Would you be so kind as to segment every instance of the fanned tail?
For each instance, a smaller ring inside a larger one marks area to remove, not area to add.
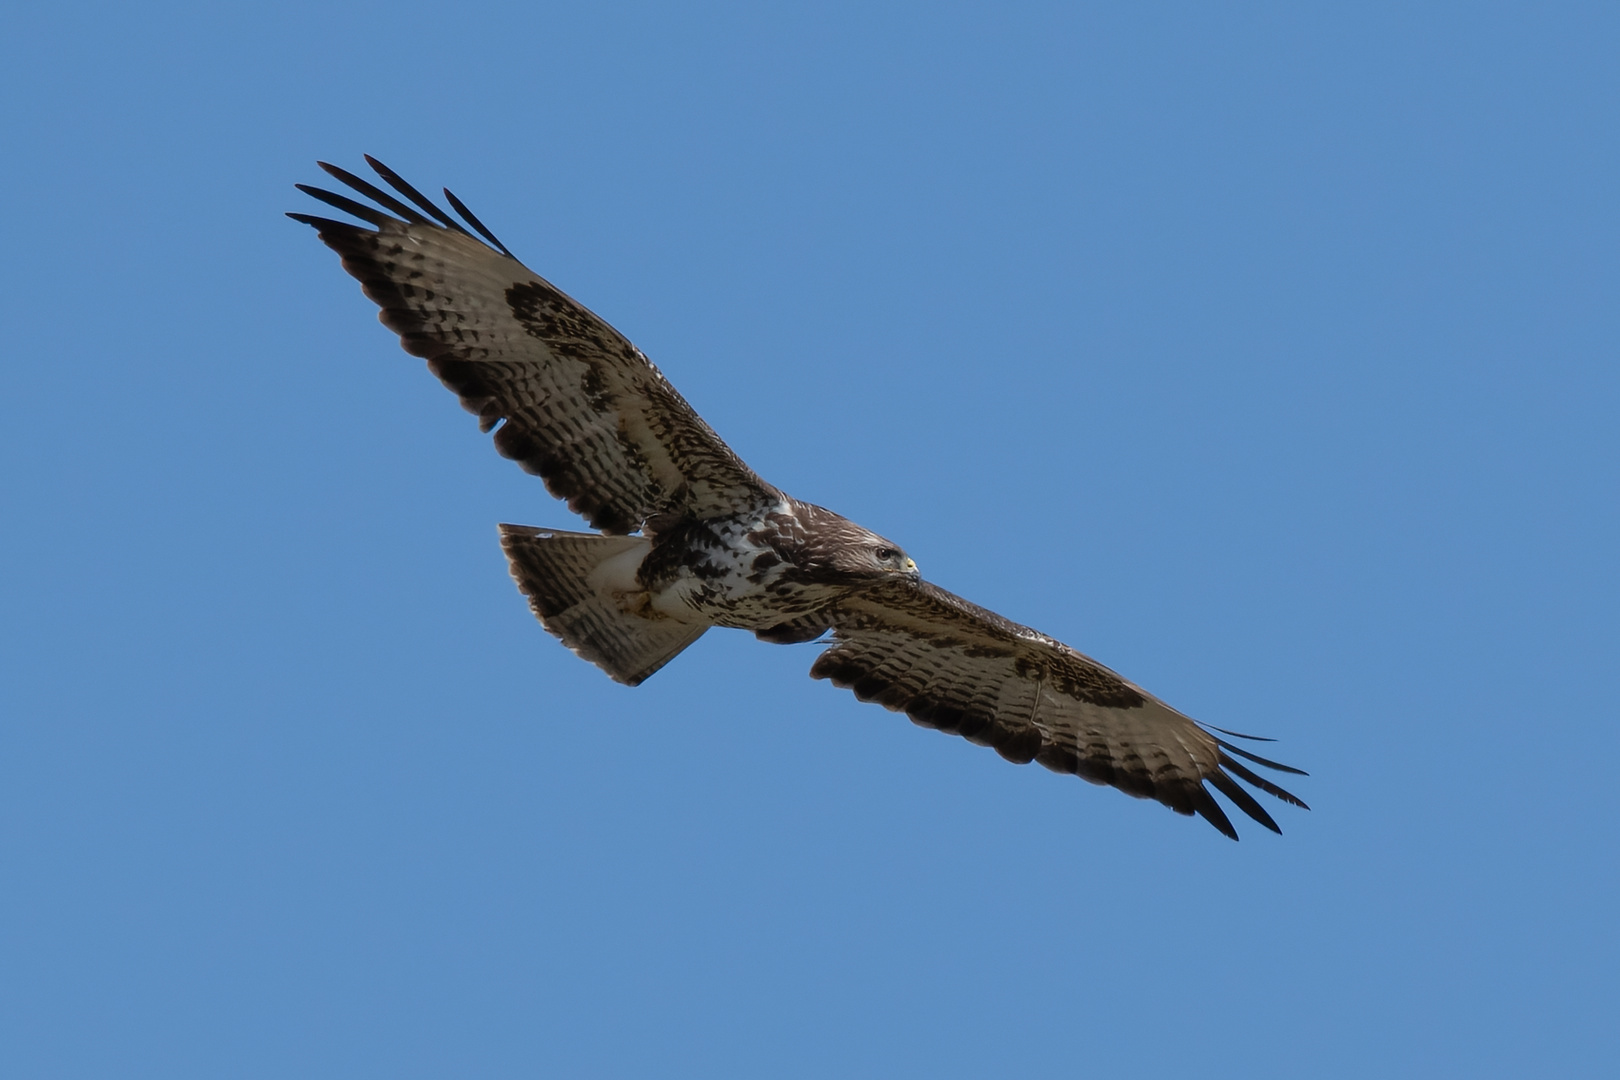
[[[567,532],[504,524],[500,526],[502,546],[509,560],[511,573],[542,625],[577,655],[597,665],[618,682],[633,686],[643,681],[702,635],[708,625],[634,614],[636,584],[635,573],[651,545],[648,538]]]

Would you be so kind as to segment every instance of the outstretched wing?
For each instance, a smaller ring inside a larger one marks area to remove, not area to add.
[[[734,511],[775,494],[707,425],[645,356],[606,322],[519,263],[447,189],[445,196],[478,237],[370,156],[366,160],[405,201],[342,169],[321,162],[322,169],[377,206],[315,187],[298,185],[302,191],[369,224],[371,228],[298,213],[287,215],[312,226],[381,309],[380,320],[399,334],[405,351],[427,359],[430,368],[494,436],[497,451],[543,478],[549,490],[604,533],[632,533],[654,514]]]
[[[810,675],[852,690],[858,698],[906,713],[917,724],[961,735],[1018,763],[1037,761],[1049,768],[1161,802],[1182,815],[1199,814],[1232,840],[1238,834],[1205,785],[1206,781],[1264,827],[1281,832],[1274,820],[1234,777],[1295,806],[1306,807],[1301,800],[1247,768],[1237,757],[1289,773],[1302,772],[1243,751],[1072,648],[930,584],[897,581],[843,600],[829,615],[836,643],[817,658]]]

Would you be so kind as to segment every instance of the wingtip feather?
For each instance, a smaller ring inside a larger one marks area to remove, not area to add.
[[[448,187],[441,189],[454,210],[464,218],[480,236],[503,254],[509,257],[513,257],[511,253],[506,247],[454,193]]]
[[[1244,750],[1218,738],[1215,741],[1224,749],[1263,766],[1293,775],[1308,776],[1307,772],[1301,769],[1279,763]]]
[[[299,190],[317,200],[351,215],[379,228],[394,220],[380,211],[342,195],[310,185],[299,183],[294,186]]]
[[[1205,727],[1212,731],[1217,731],[1232,737],[1251,741],[1264,742],[1273,742],[1278,741],[1272,737],[1257,736],[1233,731],[1208,724],[1201,724]]]
[[[1223,753],[1219,760],[1220,767],[1230,771],[1235,776],[1282,801],[1306,810],[1311,809],[1305,802],[1282,787],[1263,777]]]
[[[1234,804],[1248,816],[1270,830],[1280,835],[1282,830],[1268,812],[1249,793],[1223,772],[1217,770],[1205,778],[1212,784]]]
[[[1193,796],[1193,805],[1196,812],[1220,832],[1233,841],[1239,841],[1239,835],[1226,814],[1208,791],[1199,784]]]
[[[387,184],[446,227],[460,233],[466,234],[467,230],[390,168],[371,155],[365,154],[365,160]]]
[[[331,176],[352,189],[371,199],[383,207],[411,224],[423,225],[430,224],[430,219],[406,204],[362,178],[342,168],[323,161],[317,161],[317,165]]]
[[[334,232],[351,234],[363,231],[357,226],[351,223],[298,212],[286,212],[286,216],[298,222],[316,228],[321,235]]]

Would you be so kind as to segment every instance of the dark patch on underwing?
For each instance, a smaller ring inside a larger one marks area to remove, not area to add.
[[[588,403],[598,412],[605,413],[612,410],[613,404],[609,394],[608,385],[600,363],[588,363],[581,377],[581,389]]]
[[[797,619],[791,620],[763,630],[755,631],[756,637],[763,641],[778,644],[796,644],[812,641],[820,637],[830,629],[830,624],[824,615],[816,613]]]
[[[623,344],[610,341],[603,331],[602,324],[557,290],[546,283],[537,280],[513,285],[506,291],[506,299],[514,317],[528,334],[543,342],[557,354],[571,358],[586,358],[593,354],[599,356],[623,350]]]

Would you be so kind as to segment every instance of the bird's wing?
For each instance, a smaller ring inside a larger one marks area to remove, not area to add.
[[[366,159],[403,200],[346,171],[321,163],[328,173],[376,206],[305,184],[300,190],[369,224],[371,228],[304,214],[288,215],[313,227],[381,309],[380,320],[399,335],[406,351],[426,359],[431,370],[493,434],[497,450],[544,480],[549,490],[604,533],[629,533],[656,514],[724,512],[755,504],[774,493],[706,424],[648,359],[610,325],[519,263],[449,190],[444,193],[466,227],[374,159]]]
[[[1210,784],[1256,821],[1276,832],[1279,826],[1235,777],[1286,802],[1303,807],[1301,800],[1246,767],[1238,757],[1289,773],[1301,772],[1241,750],[1079,652],[1041,633],[1015,623],[931,584],[896,581],[843,600],[828,614],[836,643],[817,658],[810,675],[852,690],[857,697],[905,713],[916,723],[963,736],[1019,764],[1031,761],[1164,804],[1180,814],[1199,814],[1233,840],[1237,832],[1204,783]]]

